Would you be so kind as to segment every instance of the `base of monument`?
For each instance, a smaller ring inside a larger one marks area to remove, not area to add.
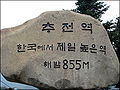
[[[51,88],[47,89],[43,88],[39,88],[39,90],[106,90],[104,89],[82,89],[78,88],[66,89],[59,89]]]

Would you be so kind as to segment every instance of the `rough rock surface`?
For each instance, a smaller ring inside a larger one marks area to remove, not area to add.
[[[51,12],[46,12],[35,18],[30,20],[19,26],[2,30],[1,33],[1,71],[4,76],[15,80],[19,80],[22,82],[39,87],[47,88],[51,88],[51,87],[59,89],[72,88],[81,88],[86,89],[102,87],[106,87],[109,85],[116,84],[119,79],[119,62],[114,50],[111,44],[108,36],[106,31],[100,22],[89,16],[76,13],[69,11],[49,11]]]

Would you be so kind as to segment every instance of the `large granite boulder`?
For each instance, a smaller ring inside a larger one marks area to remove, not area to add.
[[[106,31],[99,21],[87,15],[80,14],[69,11],[49,11],[51,12],[46,12],[35,18],[30,20],[19,26],[11,28],[8,28],[1,30],[1,72],[4,76],[13,80],[18,80],[25,83],[41,88],[55,88],[59,89],[74,88],[81,88],[85,89],[98,88],[106,87],[109,85],[116,84],[119,79],[119,62],[115,52],[111,44],[108,36]]]

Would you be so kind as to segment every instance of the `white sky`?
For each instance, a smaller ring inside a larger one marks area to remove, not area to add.
[[[38,16],[42,13],[46,11],[50,11],[61,10],[63,9],[68,10],[75,9],[76,7],[75,2],[77,1],[1,1],[1,29],[6,28],[13,27],[21,24],[30,19],[34,18]],[[103,15],[102,19],[105,20],[102,22],[113,19],[119,16],[119,1],[107,1],[105,2],[107,5],[111,5],[111,6],[107,12]]]
[[[119,7],[120,2],[118,1],[113,1],[115,0],[111,1],[107,1],[107,0],[103,2],[106,4],[108,4],[106,5],[111,7],[104,13],[106,14],[103,14],[101,19],[102,19],[104,23],[105,21],[114,19],[119,16],[120,16]]]

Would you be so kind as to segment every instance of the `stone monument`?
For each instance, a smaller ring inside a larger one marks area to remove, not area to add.
[[[1,30],[1,72],[4,76],[13,80],[18,80],[24,83],[35,86],[39,88],[52,88],[61,89],[78,88],[87,89],[107,87],[109,85],[116,84],[119,79],[119,62],[115,52],[112,46],[106,31],[99,21],[95,19],[90,16],[77,13],[70,11],[51,11],[42,13],[40,16],[30,20],[19,26],[11,28],[8,28]]]

